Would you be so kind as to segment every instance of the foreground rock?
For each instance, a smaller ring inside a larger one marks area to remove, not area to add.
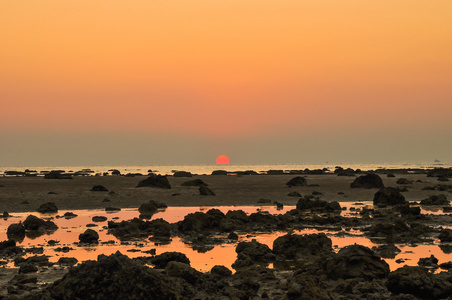
[[[423,299],[442,299],[452,295],[452,275],[447,273],[433,274],[429,272],[424,267],[404,266],[389,274],[387,282],[387,286],[388,290],[395,294],[410,294]]]
[[[175,289],[168,277],[159,272],[146,267],[118,252],[109,256],[100,255],[97,261],[88,261],[78,266],[71,268],[67,274],[61,279],[52,284],[39,294],[35,295],[35,299],[141,299],[178,299]]]
[[[54,222],[50,221],[46,221],[37,217],[33,215],[29,215],[23,223],[25,230],[32,231],[38,231],[43,232],[50,231],[54,231],[58,229],[58,227]]]
[[[332,243],[331,239],[327,237],[323,232],[319,234],[300,235],[292,234],[288,234],[284,236],[278,238],[274,241],[273,246],[273,251],[277,256],[277,260],[298,259],[305,259],[319,256],[324,255],[329,255],[333,253]]]
[[[353,181],[350,185],[351,188],[364,188],[368,189],[373,188],[383,188],[384,186],[382,179],[378,175],[374,174],[366,174],[368,175],[364,175],[360,176]]]
[[[137,184],[136,188],[143,187],[150,187],[166,189],[171,189],[171,186],[166,176],[151,174],[148,178],[141,181]]]

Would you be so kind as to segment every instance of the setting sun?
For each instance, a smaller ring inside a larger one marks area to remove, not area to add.
[[[216,164],[229,164],[229,158],[225,155],[221,155],[219,156],[218,156],[216,160]]]

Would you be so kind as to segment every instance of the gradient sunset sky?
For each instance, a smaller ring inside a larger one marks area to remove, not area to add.
[[[233,163],[296,163],[349,162],[452,161],[452,0],[281,0],[196,0],[190,1],[152,0],[49,0],[31,1],[0,1],[0,166],[112,164],[189,164],[214,163],[218,155],[227,154]]]

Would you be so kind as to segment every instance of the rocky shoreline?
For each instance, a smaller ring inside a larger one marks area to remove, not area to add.
[[[283,191],[295,194],[269,203],[284,206],[289,197],[296,208],[281,214],[270,214],[263,212],[247,214],[239,209],[223,212],[215,208],[186,215],[183,220],[173,223],[160,219],[148,220],[154,213],[166,205],[166,201],[147,201],[140,204],[141,217],[120,222],[108,221],[106,230],[122,242],[148,239],[157,243],[165,243],[177,236],[192,247],[206,252],[217,244],[236,243],[237,260],[230,266],[215,266],[208,272],[202,273],[191,267],[189,259],[182,253],[150,254],[132,259],[120,253],[99,256],[97,261],[89,261],[73,266],[77,261],[63,260],[50,270],[48,259],[31,249],[16,245],[14,241],[23,232],[16,223],[9,231],[8,240],[0,243],[0,253],[4,264],[13,261],[19,269],[4,268],[1,296],[6,299],[85,299],[89,294],[92,299],[105,299],[119,294],[127,298],[144,299],[151,297],[159,299],[394,299],[449,299],[452,295],[452,260],[440,262],[433,256],[420,259],[417,266],[404,266],[392,272],[383,258],[396,256],[400,251],[397,245],[406,244],[418,245],[438,243],[444,253],[452,253],[452,218],[449,213],[452,186],[443,181],[443,173],[436,177],[425,174],[384,175],[373,173],[350,176],[342,176],[338,174],[315,177],[276,175],[234,177],[239,180],[248,177],[277,177]],[[371,249],[361,245],[349,245],[335,252],[330,238],[323,233],[299,235],[295,232],[305,228],[320,228],[339,235],[346,235],[353,229],[380,246]],[[364,199],[349,196],[355,192],[372,198],[373,208],[353,208],[352,216],[341,216],[342,207],[336,199],[343,199],[342,190],[352,202]],[[270,247],[255,240],[241,241],[238,236],[275,231],[286,233],[276,239]],[[31,218],[24,226],[23,234],[41,230],[54,230],[53,225]],[[208,182],[208,187],[217,192],[222,189],[208,177],[201,177],[197,184],[188,185],[191,192]],[[56,274],[59,279],[48,285],[39,284],[39,276],[46,272]],[[168,190],[166,184],[174,185],[174,181],[155,177],[157,185],[149,190]],[[422,214],[420,207],[427,205],[443,211],[439,214]],[[80,243],[97,243],[91,231],[80,237]],[[334,179],[347,177],[347,186],[338,186]],[[319,180],[320,177],[329,178],[331,186],[325,189],[326,181]],[[24,259],[23,254],[33,251],[37,254]],[[335,198],[331,199],[329,189],[335,189]],[[147,179],[148,185],[153,186],[152,176]],[[211,199],[218,196],[203,196]]]

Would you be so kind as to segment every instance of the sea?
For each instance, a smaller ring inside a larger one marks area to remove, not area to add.
[[[301,163],[271,164],[233,164],[223,165],[213,164],[191,165],[87,165],[65,166],[0,166],[0,174],[4,174],[9,171],[15,171],[24,172],[25,170],[43,173],[54,170],[60,170],[68,173],[84,171],[88,175],[101,175],[105,173],[111,173],[112,170],[118,170],[122,174],[141,174],[146,175],[150,172],[163,175],[171,175],[177,171],[185,171],[200,175],[208,175],[217,170],[224,170],[229,172],[244,171],[252,170],[257,172],[264,173],[269,170],[281,170],[285,171],[296,170],[303,170],[307,169],[311,170],[322,169],[326,168],[333,172],[337,166],[344,168],[359,169],[363,171],[382,169],[419,169],[448,168],[452,168],[452,162],[444,162],[436,161],[434,162],[400,162],[396,163],[392,162],[384,163],[332,163],[328,162],[320,164]]]

